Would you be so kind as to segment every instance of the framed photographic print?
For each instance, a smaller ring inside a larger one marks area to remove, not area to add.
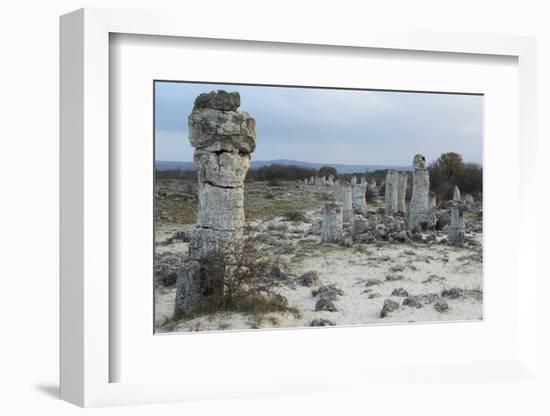
[[[366,31],[362,36],[310,34],[268,28],[235,36],[228,25],[206,30],[188,17],[165,14],[86,9],[61,17],[61,207],[61,396],[81,406],[147,403],[211,398],[374,389],[397,378],[403,383],[499,380],[523,380],[532,376],[535,343],[535,272],[530,248],[532,220],[527,214],[531,184],[525,170],[533,164],[534,48],[532,38],[470,34],[383,33]],[[509,216],[520,219],[522,226],[510,226]],[[505,210],[500,196],[509,195]]]

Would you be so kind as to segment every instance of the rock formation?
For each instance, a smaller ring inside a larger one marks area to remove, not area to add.
[[[322,241],[327,242],[336,242],[342,240],[343,225],[342,208],[340,203],[328,203],[324,205],[321,234]]]
[[[361,178],[361,182],[357,183],[356,177],[352,177],[352,204],[354,213],[366,213],[367,208],[365,196],[367,188],[367,185],[363,178]]]
[[[368,186],[368,190],[374,193],[375,192],[377,191],[376,179],[372,179]]]
[[[332,186],[334,185],[334,175],[330,174],[332,175],[329,175],[327,181],[327,185]]]
[[[338,193],[338,199],[342,206],[342,215],[344,223],[351,223],[353,214],[352,193],[352,187],[350,183],[346,181],[339,182]]]
[[[426,161],[424,156],[418,154],[414,156],[413,165],[413,177],[412,194],[409,206],[408,227],[409,230],[419,230],[427,227],[427,211],[429,187],[429,173],[425,165]]]
[[[175,314],[188,314],[206,305],[213,305],[221,301],[223,296],[223,273],[217,273],[203,260],[216,252],[222,245],[238,237],[244,225],[244,179],[250,165],[250,154],[255,150],[256,142],[255,120],[247,113],[236,111],[240,104],[240,94],[218,91],[199,95],[195,101],[193,110],[188,119],[190,143],[195,148],[194,159],[197,167],[198,183],[198,203],[197,222],[194,227],[189,245],[189,258],[180,265],[177,281]]]
[[[460,190],[457,185],[456,187],[455,185],[454,190],[453,197],[453,201],[461,201],[461,195]]]
[[[467,194],[464,198],[464,209],[467,211],[472,211],[474,208],[474,200],[472,196],[473,195]]]
[[[464,237],[465,227],[463,213],[463,205],[460,199],[460,192],[458,187],[455,187],[454,196],[453,200],[450,205],[451,209],[451,220],[450,225],[448,231],[448,241],[450,245],[455,245],[462,246],[464,242]]]
[[[386,175],[385,188],[385,215],[392,215],[397,212],[398,194],[398,186],[399,176],[397,170],[388,170]]]
[[[398,172],[398,184],[397,207],[397,212],[404,213],[406,212],[406,192],[407,188],[408,176],[407,172]]]
[[[437,207],[436,194],[433,192],[429,192],[428,198],[427,211],[428,224],[428,228],[432,228],[435,227],[437,220]]]

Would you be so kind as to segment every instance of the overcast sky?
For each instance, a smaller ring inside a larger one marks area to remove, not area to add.
[[[482,136],[483,96],[466,95],[340,90],[325,89],[156,82],[155,122],[156,160],[173,161],[192,161],[193,150],[188,141],[187,117],[191,113],[195,97],[201,93],[219,89],[239,92],[241,97],[241,111],[247,111],[256,119],[257,133],[257,149],[252,155],[253,160],[290,159],[309,162],[377,165],[411,165],[414,154],[421,153],[430,161],[434,160],[442,153],[453,151],[461,154],[466,162],[482,163]]]

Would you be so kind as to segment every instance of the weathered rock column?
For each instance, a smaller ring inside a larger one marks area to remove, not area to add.
[[[399,178],[397,170],[388,170],[387,172],[385,184],[385,215],[392,215],[397,211],[398,195],[398,184]]]
[[[455,189],[454,196],[459,198],[457,200],[455,197],[451,203],[451,220],[448,232],[448,240],[449,244],[454,245],[462,246],[464,242],[465,227],[463,213],[463,205],[460,199],[460,192],[457,186]]]
[[[194,160],[197,167],[198,185],[198,203],[197,222],[193,230],[189,247],[189,257],[182,264],[178,274],[175,307],[175,314],[189,314],[202,308],[214,306],[223,299],[223,272],[217,273],[205,258],[215,253],[225,244],[240,236],[244,225],[244,179],[250,165],[250,154],[255,150],[256,142],[255,120],[247,113],[236,111],[240,104],[240,94],[218,91],[199,95],[195,101],[193,110],[188,119],[190,143],[195,149]]]
[[[408,176],[407,172],[398,172],[398,184],[397,207],[397,212],[406,213],[406,192],[407,188]]]
[[[342,239],[343,228],[343,224],[342,209],[340,203],[327,203],[324,207],[323,212],[322,227],[321,236],[323,242],[336,242]]]
[[[342,181],[339,186],[338,193],[338,199],[341,204],[342,208],[342,215],[344,223],[351,223],[353,214],[352,193],[352,187],[350,183],[346,181]]]
[[[368,190],[374,193],[375,192],[377,191],[377,187],[376,180],[374,179],[369,183],[368,188]]]
[[[362,213],[366,212],[367,208],[365,196],[367,188],[366,182],[363,180],[364,178],[361,179],[361,183],[357,183],[356,177],[352,177],[352,205],[354,213]]]
[[[315,183],[315,179],[314,176],[311,176],[309,181],[310,185],[313,185]]]
[[[471,194],[466,194],[464,198],[464,207],[466,211],[470,211],[474,209],[474,200]]]
[[[413,165],[413,180],[411,201],[409,205],[408,228],[410,230],[419,230],[427,227],[427,209],[429,189],[429,173],[425,165],[426,161],[424,156],[418,154],[414,156]]]
[[[334,184],[334,175],[330,175],[328,176],[327,185],[329,186],[333,186]]]
[[[461,195],[460,190],[457,185],[456,187],[455,185],[454,189],[453,198],[454,201],[461,201]]]
[[[435,227],[437,220],[437,205],[436,194],[433,192],[429,192],[428,198],[427,211],[428,223],[428,227],[431,228]]]

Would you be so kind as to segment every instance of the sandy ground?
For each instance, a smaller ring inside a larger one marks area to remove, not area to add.
[[[472,290],[478,294],[482,294],[482,265],[480,252],[470,247],[455,247],[438,243],[446,234],[441,232],[437,234],[437,241],[430,243],[391,243],[355,244],[349,247],[333,244],[321,243],[319,235],[313,235],[308,232],[315,222],[320,219],[320,206],[333,196],[323,188],[321,198],[316,197],[314,187],[292,185],[292,189],[307,194],[299,203],[303,206],[314,201],[315,208],[303,211],[310,222],[288,222],[278,215],[262,225],[262,231],[268,235],[268,249],[291,279],[309,271],[318,271],[321,285],[333,283],[345,293],[334,301],[337,312],[315,311],[315,304],[319,298],[312,295],[313,286],[277,287],[277,292],[286,297],[290,306],[296,307],[300,312],[299,317],[291,313],[270,313],[259,316],[228,312],[221,312],[178,322],[171,321],[175,295],[175,287],[157,287],[155,299],[155,311],[157,332],[211,330],[236,330],[264,328],[308,327],[314,318],[326,318],[338,325],[362,325],[392,323],[475,320],[482,319],[482,301],[475,296],[445,297],[450,310],[440,313],[430,303],[418,308],[401,305],[404,297],[392,296],[392,290],[400,288],[406,289],[409,295],[440,294],[443,290],[453,288]],[[188,229],[193,225],[159,224],[156,229],[157,242],[166,240],[177,231]],[[187,243],[176,242],[171,244],[156,247],[157,254],[168,253],[183,256],[187,251]],[[396,300],[401,306],[384,318],[379,317],[385,299]],[[284,192],[280,199],[285,206],[297,196],[291,192]],[[481,233],[468,232],[466,236],[481,242]],[[399,276],[402,280],[387,280],[386,276]],[[368,279],[376,279],[380,284],[368,285]],[[380,199],[371,206],[375,209],[382,204]]]

